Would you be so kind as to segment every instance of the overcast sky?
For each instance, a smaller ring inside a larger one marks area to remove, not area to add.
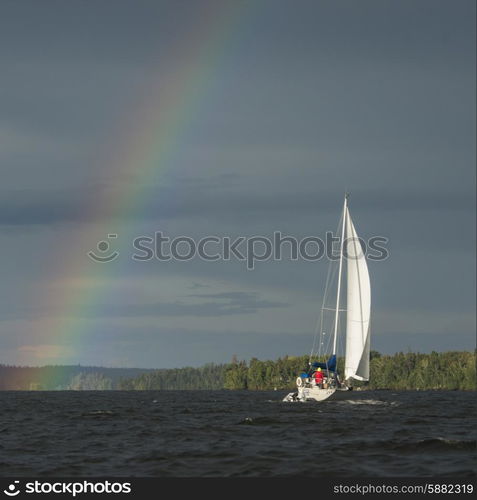
[[[161,231],[167,236],[270,237],[277,231],[299,239],[336,230],[345,191],[350,191],[350,210],[360,237],[387,237],[388,259],[369,262],[372,292],[372,349],[383,352],[475,349],[475,169],[476,157],[475,4],[474,0],[250,1],[48,1],[3,0],[0,5],[0,252],[0,363],[37,365],[74,363],[163,368],[231,361],[232,356],[267,359],[309,353],[322,299],[328,263],[326,258],[316,261],[292,260],[286,251],[280,261],[257,262],[251,271],[242,260],[132,261],[132,237]],[[103,239],[120,255],[110,263],[95,263],[86,255]]]

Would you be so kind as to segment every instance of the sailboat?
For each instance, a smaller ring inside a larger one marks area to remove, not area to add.
[[[353,380],[369,381],[370,333],[371,293],[369,274],[364,253],[349,211],[348,202],[349,195],[346,193],[340,223],[341,234],[338,267],[338,274],[333,312],[334,320],[332,324],[332,351],[326,362],[311,362],[314,354],[312,347],[308,370],[304,372],[296,379],[297,391],[286,396],[283,401],[322,401],[330,399],[348,399],[352,394]],[[337,352],[340,317],[340,312],[346,313],[344,381],[340,381],[340,376],[337,370]],[[321,312],[321,325],[322,327],[324,312],[331,310],[325,306],[327,291],[329,284],[327,279]],[[346,309],[341,306],[341,293],[346,285]],[[318,379],[312,375],[316,370],[322,373]],[[320,330],[316,332],[320,337],[326,333]],[[344,270],[344,263],[346,259],[346,274]]]

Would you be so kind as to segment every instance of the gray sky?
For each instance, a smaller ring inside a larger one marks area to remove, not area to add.
[[[271,237],[276,230],[293,237],[320,236],[337,228],[344,191],[351,191],[350,209],[359,234],[366,239],[376,235],[388,238],[389,259],[369,263],[372,291],[372,348],[383,352],[473,349],[475,345],[475,1],[444,1],[188,1],[3,1],[0,6],[0,172],[0,363],[33,365],[75,363],[114,366],[171,367],[230,361],[233,355],[266,359],[310,352],[323,292],[328,261],[283,260],[259,262],[251,272],[241,261],[133,262],[131,237],[162,231],[166,236]],[[111,232],[119,235],[110,245],[121,252],[115,262],[96,264],[86,254]],[[166,153],[153,154],[154,145],[167,143]]]

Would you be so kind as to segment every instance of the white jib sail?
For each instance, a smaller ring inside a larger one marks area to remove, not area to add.
[[[364,252],[363,251],[349,213],[346,208],[346,240],[345,244],[347,261],[347,304],[345,373],[345,380],[351,377],[360,380],[369,380],[370,333],[369,329],[371,296],[369,275]]]

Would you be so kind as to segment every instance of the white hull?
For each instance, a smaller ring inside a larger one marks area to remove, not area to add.
[[[321,401],[325,400],[329,398],[336,392],[336,388],[322,389],[318,388],[320,387],[298,387],[298,398],[302,401],[307,401],[312,400],[317,401]]]
[[[354,391],[347,388],[342,388],[338,389],[334,388],[326,389],[321,389],[317,387],[298,387],[298,392],[288,394],[283,400],[285,402],[296,402],[315,401],[319,402],[327,400],[338,400],[353,399],[363,397],[360,391]]]

